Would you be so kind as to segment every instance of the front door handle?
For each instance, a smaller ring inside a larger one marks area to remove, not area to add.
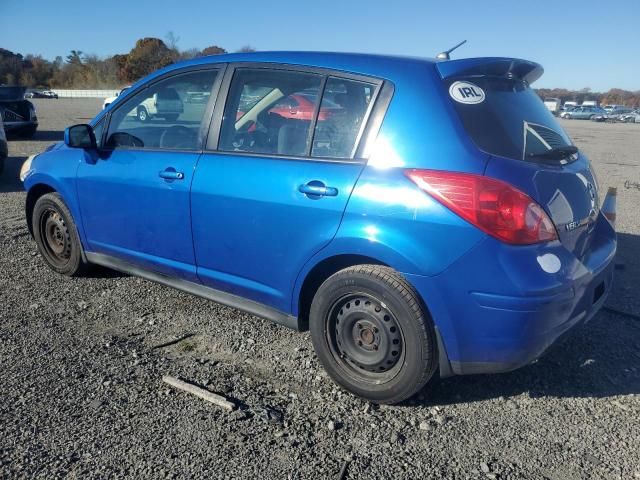
[[[325,196],[338,196],[338,190],[333,187],[328,187],[322,182],[314,180],[307,183],[299,186],[299,191],[304,194],[311,198],[316,199]]]
[[[169,180],[180,180],[184,179],[184,173],[176,171],[174,168],[170,167],[160,172],[159,171],[159,176],[162,178]]]

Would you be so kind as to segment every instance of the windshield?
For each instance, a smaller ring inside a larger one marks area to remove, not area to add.
[[[551,150],[560,149],[572,145],[571,141],[548,109],[533,90],[522,80],[499,77],[483,76],[449,80],[447,86],[452,101],[466,130],[479,148],[489,154],[521,160],[531,160]]]

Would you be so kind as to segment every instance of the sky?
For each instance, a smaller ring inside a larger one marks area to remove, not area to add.
[[[102,56],[128,52],[140,37],[156,37],[165,40],[170,31],[179,39],[177,45],[182,50],[218,45],[230,51],[249,45],[259,50],[302,50],[363,52],[431,57],[465,39],[469,42],[452,54],[452,58],[487,56],[517,57],[540,62],[546,72],[534,86],[605,91],[613,87],[640,91],[640,0],[562,0],[514,1],[480,0],[473,1],[389,0],[385,1],[337,0],[306,1],[302,0],[219,1],[213,0],[107,0],[102,2],[71,0],[0,0],[0,47],[22,54],[33,53],[52,59],[59,55],[64,57],[73,49]]]

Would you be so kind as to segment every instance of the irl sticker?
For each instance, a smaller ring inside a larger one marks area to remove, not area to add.
[[[482,103],[485,99],[485,94],[482,89],[473,83],[461,81],[456,81],[450,86],[449,91],[450,96],[457,102],[465,104],[477,104]]]

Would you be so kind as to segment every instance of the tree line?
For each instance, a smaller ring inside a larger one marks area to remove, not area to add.
[[[104,58],[73,49],[64,59],[60,56],[51,61],[35,54],[23,55],[0,47],[0,85],[19,85],[31,88],[70,88],[74,89],[91,88],[113,88],[132,83],[152,72],[173,63],[202,56],[228,53],[224,48],[214,45],[201,49],[180,50],[177,46],[178,39],[171,32],[167,35],[166,42],[158,38],[143,38],[138,40],[133,48],[126,54],[118,54]],[[240,52],[255,51],[251,46],[241,47]]]
[[[51,62],[40,55],[29,54],[24,55],[0,48],[0,85],[20,85],[32,88],[113,88],[132,83],[152,72],[175,62],[203,56],[227,53],[224,48],[214,45],[201,49],[180,50],[177,46],[179,39],[170,31],[164,41],[158,38],[140,38],[128,54],[119,54],[104,58],[73,49],[64,59],[60,56]],[[580,104],[585,100],[595,100],[603,104],[618,104],[633,107],[640,107],[640,91],[629,91],[615,88],[605,92],[593,92],[587,88],[578,91],[542,88],[535,90],[541,98],[560,98],[562,102],[575,101]],[[245,46],[238,51],[255,51],[251,46]]]

